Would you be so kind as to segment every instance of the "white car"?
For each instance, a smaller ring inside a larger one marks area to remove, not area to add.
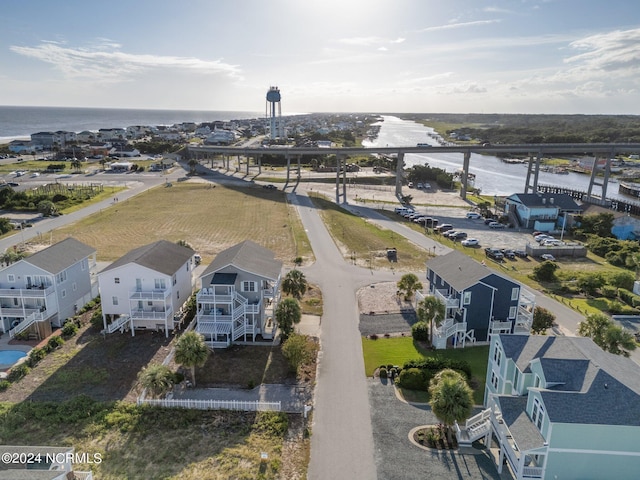
[[[497,222],[492,222],[488,224],[489,228],[496,229],[501,229],[505,228],[505,225],[501,223]]]
[[[475,246],[479,245],[479,240],[475,238],[468,238],[466,239],[461,241],[461,245],[464,246]]]
[[[555,257],[553,255],[549,254],[543,254],[542,256],[541,254],[541,259],[545,261],[556,261]]]
[[[481,215],[479,213],[475,212],[467,212],[466,214],[466,218],[469,219],[480,219],[481,217]]]

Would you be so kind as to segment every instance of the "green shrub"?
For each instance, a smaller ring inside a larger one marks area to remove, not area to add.
[[[430,357],[418,360],[412,360],[405,362],[403,369],[413,368],[417,368],[425,371],[427,375],[432,376],[444,369],[449,368],[463,372],[467,379],[470,379],[472,374],[470,365],[467,361],[455,359],[451,359],[439,357]]]
[[[0,380],[0,391],[4,391],[8,389],[11,384],[8,380],[3,380]]]
[[[382,380],[384,378],[385,380],[388,376],[388,373],[386,368],[384,367],[379,369],[379,376]]]
[[[409,368],[405,369],[401,372],[397,383],[400,387],[412,390],[428,391],[428,382],[422,370],[417,368]]]
[[[93,327],[100,330],[103,328],[104,324],[103,325],[102,309],[100,308],[93,313],[90,322],[92,326]]]
[[[64,339],[60,336],[56,335],[49,338],[45,348],[47,352],[51,352],[58,348],[59,347],[64,344]]]
[[[419,341],[429,341],[429,324],[423,321],[419,321],[412,326],[412,336],[414,340]]]
[[[30,367],[34,367],[36,365],[45,357],[47,353],[45,349],[36,347],[31,350],[28,357],[28,363]]]
[[[633,302],[640,303],[640,296],[636,295],[632,292],[626,289],[622,288],[618,288],[618,296],[625,304],[635,306]]]
[[[61,333],[64,338],[69,338],[73,336],[77,333],[78,329],[78,328],[77,324],[73,321],[67,321],[64,325],[62,329]]]
[[[609,285],[605,285],[600,288],[600,291],[604,297],[609,298],[611,299],[616,297],[617,295],[617,288],[613,286]]]
[[[6,379],[10,382],[16,382],[25,376],[30,372],[30,367],[26,363],[22,363],[13,367],[12,367]]]

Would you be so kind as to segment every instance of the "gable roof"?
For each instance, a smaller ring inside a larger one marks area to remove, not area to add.
[[[462,253],[454,250],[446,255],[438,256],[432,259],[427,262],[427,268],[435,273],[442,278],[457,291],[461,291],[476,284],[489,276],[493,274],[488,268]]]
[[[556,193],[539,192],[537,193],[522,193],[514,194],[508,197],[507,200],[517,202],[529,208],[557,208],[562,211],[582,211],[583,208],[570,196],[566,194]]]
[[[240,243],[220,252],[204,271],[201,276],[206,276],[223,268],[232,265],[240,269],[275,281],[279,277],[282,267],[282,263],[274,258],[274,253],[250,240],[246,240]]]
[[[69,237],[22,260],[43,270],[53,274],[59,273],[74,264],[94,254],[97,250],[73,238]]]
[[[101,273],[132,263],[136,264],[167,275],[172,275],[178,271],[195,253],[192,249],[164,240],[159,241],[131,250],[100,272]]]
[[[530,372],[531,362],[539,361],[546,381],[552,384],[547,388],[538,389],[551,422],[568,423],[622,425],[640,426],[640,368],[630,359],[603,351],[590,338],[580,337],[555,337],[512,335],[500,335],[499,340],[503,347],[506,357],[513,359],[521,371]]]

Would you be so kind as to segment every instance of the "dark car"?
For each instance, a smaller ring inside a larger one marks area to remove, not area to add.
[[[487,257],[500,261],[504,259],[504,255],[499,249],[495,248],[488,247],[486,248],[485,249],[485,253]]]
[[[442,224],[435,228],[434,230],[440,233],[443,233],[453,229],[453,226],[450,224]]]
[[[271,184],[266,184],[268,185],[263,185],[263,188],[268,189],[276,189],[277,187],[275,185]]]
[[[484,221],[485,225],[489,225],[490,223],[495,222],[495,219],[491,218],[486,218]]]
[[[514,251],[510,249],[501,249],[501,251],[506,258],[511,259],[515,259],[516,257],[516,255]]]
[[[523,258],[527,258],[528,256],[527,252],[524,250],[515,250],[514,252],[517,257]]]
[[[467,237],[467,232],[457,231],[455,233],[451,234],[449,234],[448,238],[455,240],[463,239]]]

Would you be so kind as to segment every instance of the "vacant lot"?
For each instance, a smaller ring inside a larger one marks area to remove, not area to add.
[[[100,261],[113,261],[133,248],[162,239],[173,241],[183,240],[202,255],[204,263],[211,261],[218,252],[243,240],[250,239],[275,252],[277,258],[290,265],[297,255],[306,260],[312,257],[311,249],[295,209],[287,204],[285,195],[281,192],[250,186],[240,188],[200,183],[184,182],[175,184],[171,187],[158,187],[67,227],[57,230],[53,234],[54,243],[70,236],[96,248]]]

